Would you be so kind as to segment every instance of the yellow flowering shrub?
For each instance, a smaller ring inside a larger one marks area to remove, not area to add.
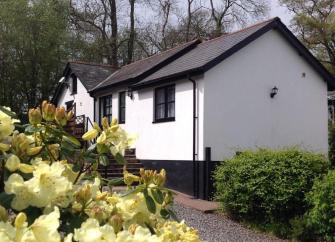
[[[98,164],[108,165],[109,156],[113,156],[117,162],[125,163],[123,156],[125,151],[134,141],[134,137],[129,136],[118,124],[115,118],[110,124],[105,117],[100,128],[95,122],[93,129],[83,135],[83,140],[96,140],[95,144],[86,149],[82,147],[78,140],[65,132],[63,128],[72,117],[73,113],[67,113],[64,108],[57,108],[51,103],[43,102],[41,107],[29,110],[29,124],[23,125],[17,125],[18,132],[15,125],[18,122],[9,108],[0,107],[0,242],[24,242],[69,242],[73,241],[86,242],[106,241],[127,242],[171,242],[176,241],[195,242],[200,241],[197,231],[189,227],[185,223],[174,220],[175,216],[170,207],[173,201],[173,195],[171,191],[164,187],[166,176],[164,169],[159,172],[141,169],[139,177],[124,170],[123,182],[127,185],[127,191],[118,193],[113,192],[112,185],[118,181],[103,179],[97,171]]]

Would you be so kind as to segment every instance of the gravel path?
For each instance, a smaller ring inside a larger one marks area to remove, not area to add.
[[[174,210],[178,218],[185,220],[188,225],[194,227],[199,231],[200,237],[204,240],[208,242],[259,242],[263,241],[270,242],[283,242],[283,241],[274,237],[259,232],[253,231],[245,227],[240,224],[233,221],[220,214],[206,214],[194,209],[185,207],[179,204],[174,204]]]

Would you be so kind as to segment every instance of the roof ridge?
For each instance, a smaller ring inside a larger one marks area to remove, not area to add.
[[[142,59],[138,60],[126,65],[122,66],[121,67],[121,68],[126,67],[131,65],[136,64],[143,61],[151,58],[154,57],[164,54],[165,54],[175,49],[180,47],[191,43],[194,42],[198,41],[199,39],[195,38],[197,39],[194,39],[194,40],[183,43],[172,48],[166,50],[162,52],[157,53]]]
[[[203,43],[207,43],[212,41],[217,40],[221,38],[233,35],[250,29],[258,26],[262,24],[273,22],[275,20],[280,20],[280,18],[279,17],[276,17],[272,18],[262,21],[256,23],[244,28],[228,33],[209,40],[203,41]]]
[[[75,60],[73,61],[67,61],[70,63],[79,64],[86,65],[95,66],[108,67],[118,69],[120,69],[120,67],[115,67],[117,66],[106,64],[102,64],[98,63],[88,62]]]

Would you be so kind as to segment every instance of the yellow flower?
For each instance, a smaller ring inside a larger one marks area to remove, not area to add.
[[[11,203],[11,207],[15,209],[16,210],[20,211],[28,207],[32,198],[32,195],[28,189],[28,188],[24,182],[23,178],[18,174],[14,173],[14,174],[10,175],[8,179],[5,183],[5,192],[8,194],[15,194],[15,196]]]
[[[42,106],[43,119],[47,121],[53,121],[55,118],[55,112],[56,108],[53,104],[46,102],[48,101],[43,101]]]
[[[5,113],[1,111],[0,112],[0,141],[6,138],[13,133],[14,129],[15,128],[14,123],[17,122],[17,121],[13,119]],[[8,107],[7,109],[10,111],[10,110]]]
[[[82,137],[82,139],[88,141],[88,140],[92,140],[96,138],[98,134],[98,131],[95,129],[93,129],[85,133]]]
[[[20,228],[26,226],[26,223],[27,217],[25,213],[22,212],[20,213],[16,216],[15,221],[14,223],[16,228]]]
[[[7,221],[8,217],[8,213],[6,209],[2,206],[0,204],[0,221],[5,221],[3,222]]]
[[[106,134],[104,130],[98,138],[97,137],[97,142],[98,144],[102,144],[105,143],[107,136],[106,138]]]
[[[59,233],[58,232],[58,228],[60,224],[59,220],[60,216],[59,209],[55,207],[53,212],[50,213],[46,215],[43,215],[36,219],[27,232],[23,235],[22,240],[23,241],[31,241],[42,242],[46,241],[51,242],[59,242],[61,241],[61,237]],[[31,239],[33,240],[28,240],[27,238]]]
[[[39,107],[35,109],[29,109],[28,116],[29,116],[29,120],[30,124],[35,125],[40,124],[42,120],[42,115]]]
[[[131,186],[134,182],[138,182],[140,178],[140,177],[137,176],[132,174],[125,170],[123,173],[124,179],[124,183],[129,186]]]
[[[4,222],[0,221],[0,236],[1,242],[13,242],[15,241],[16,233],[15,228],[8,222]]]
[[[55,119],[56,121],[59,125],[64,126],[67,124],[67,115],[65,111],[65,108],[63,107],[58,107],[56,108]]]
[[[7,160],[5,166],[9,171],[13,172],[17,170],[18,168],[19,170],[20,164],[20,159],[15,155],[11,155]]]
[[[24,173],[32,173],[34,171],[34,167],[28,164],[21,163],[19,166],[19,170]]]
[[[30,148],[27,150],[27,154],[28,156],[32,156],[36,155],[41,152],[41,151],[43,147],[41,146],[37,146],[39,147],[34,147]]]
[[[4,143],[0,143],[0,151],[5,152],[9,150],[10,149],[10,145]]]
[[[100,226],[98,221],[95,219],[89,218],[83,223],[79,229],[75,229],[74,235],[74,239],[75,241],[84,242],[95,242],[97,241],[102,242],[107,241],[105,242],[115,241],[116,237],[113,227],[107,224],[103,225],[105,226]]]
[[[65,206],[71,201],[68,201],[64,204],[59,202],[65,202],[63,201],[59,201],[68,197],[68,193],[72,193],[72,184],[63,174],[65,169],[64,165],[59,162],[55,162],[50,165],[43,162],[39,162],[34,168],[33,176],[30,180],[26,181],[27,186],[34,195],[30,202],[32,206],[41,207],[45,207],[49,205],[54,205]]]

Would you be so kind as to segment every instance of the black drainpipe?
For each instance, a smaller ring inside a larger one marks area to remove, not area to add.
[[[194,80],[189,76],[188,75],[188,80],[192,82],[193,86],[193,150],[192,154],[193,166],[193,177],[194,193],[194,197],[198,198],[199,196],[199,179],[198,175],[199,171],[199,165],[197,161],[196,160],[196,121],[198,117],[197,118],[196,111],[196,87],[197,89],[196,81]]]

